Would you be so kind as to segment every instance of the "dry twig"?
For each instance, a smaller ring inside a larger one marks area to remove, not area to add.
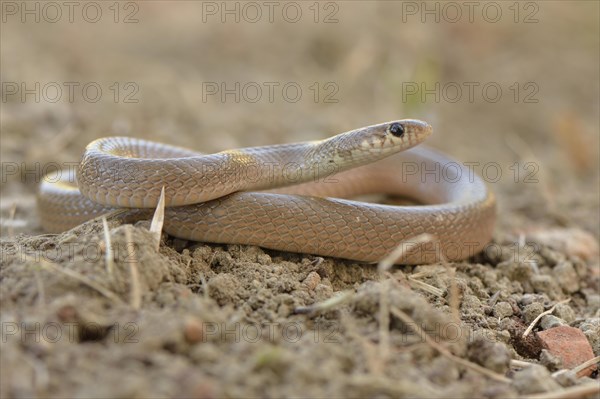
[[[548,310],[541,313],[534,319],[525,331],[522,336],[524,338],[528,336],[531,332],[539,320],[544,316],[552,313],[559,304],[569,303],[568,302],[572,299],[570,298],[566,299],[557,303]]]

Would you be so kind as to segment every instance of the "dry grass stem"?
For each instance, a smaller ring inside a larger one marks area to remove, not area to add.
[[[411,276],[408,276],[407,279],[411,288],[419,289],[437,297],[442,298],[444,293],[442,289],[426,283],[420,280],[416,279]]]
[[[107,273],[112,282],[114,279],[114,268],[115,270],[113,249],[111,241],[110,231],[108,225],[106,217],[102,216],[102,221],[104,237],[106,247],[105,250],[105,262]]]
[[[520,368],[524,368],[529,367],[536,364],[537,363],[533,363],[519,360],[513,359],[511,359],[510,364],[511,367]]]
[[[131,234],[131,226],[125,226],[127,227],[125,231],[126,239],[126,245],[128,249],[128,261],[130,269],[131,280],[130,303],[133,308],[137,310],[141,308],[141,291],[140,286],[138,265],[137,256]]]
[[[12,239],[15,235],[14,230],[14,225],[15,217],[17,209],[17,204],[16,202],[11,205],[11,207],[9,213],[8,221],[7,226],[8,233],[8,237]]]
[[[204,273],[200,273],[200,279],[202,284],[201,286],[203,290],[203,296],[206,301],[210,300],[208,286]]]
[[[411,276],[410,277],[414,279],[418,279],[430,277],[434,275],[438,275],[446,272],[446,270],[442,271],[438,270],[427,269],[420,272],[415,273],[411,274]]]
[[[418,335],[424,339],[427,344],[439,352],[439,353],[453,361],[463,366],[486,376],[497,381],[505,383],[509,383],[511,380],[504,376],[496,373],[483,367],[454,355],[447,349],[438,343],[427,334],[408,314],[397,308],[392,308],[391,312],[414,330]]]
[[[48,261],[42,259],[43,260],[37,261],[43,269],[44,268],[48,269],[54,272],[63,274],[84,284],[95,290],[106,297],[118,303],[123,303],[121,299],[115,294],[106,288],[92,280],[81,274],[75,271],[69,269],[65,269],[58,266]]]
[[[164,221],[165,203],[165,190],[164,185],[161,190],[161,194],[151,223],[150,230],[154,237],[155,241],[155,247],[156,251],[158,251],[160,244],[161,233],[163,228]]]
[[[531,332],[535,326],[543,316],[551,314],[559,304],[569,303],[568,302],[572,299],[570,298],[566,299],[557,303],[548,310],[541,313],[534,319],[528,327],[523,334],[523,338],[527,337]]]
[[[390,287],[389,280],[380,282],[380,289],[379,312],[378,318],[379,330],[379,357],[383,365],[386,365],[390,352],[390,340],[389,336],[390,316],[390,306],[389,299]]]
[[[350,290],[346,290],[338,293],[330,298],[326,300],[309,306],[303,307],[298,307],[294,309],[294,313],[299,314],[314,314],[318,312],[322,312],[330,310],[334,308],[350,302],[354,295],[354,291]]]
[[[389,336],[390,314],[389,294],[390,288],[389,280],[380,282],[378,323],[379,327],[379,354],[382,364],[386,364],[390,351]],[[380,277],[381,281],[397,260],[403,257],[406,253],[414,247],[428,242],[435,241],[435,237],[429,234],[421,234],[402,241],[387,255],[378,262],[378,270]]]
[[[580,378],[579,373],[582,371],[595,364],[600,363],[600,356],[597,356],[571,369],[570,371],[574,373]]]

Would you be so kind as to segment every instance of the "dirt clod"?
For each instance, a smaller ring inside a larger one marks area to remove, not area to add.
[[[527,327],[519,320],[512,319],[509,327],[509,331],[511,336],[511,342],[518,354],[526,358],[537,358],[543,347],[541,341],[536,334],[530,334],[524,337],[523,335]]]
[[[535,320],[539,315],[545,311],[545,309],[542,303],[538,302],[534,302],[524,307],[526,308],[523,309],[524,322],[528,324],[529,324]]]
[[[514,376],[513,385],[520,394],[530,394],[554,391],[561,388],[559,384],[552,378],[550,372],[545,367],[538,365],[532,365],[516,372]]]
[[[509,368],[511,357],[510,352],[504,344],[491,342],[486,339],[479,339],[468,346],[468,355],[469,359],[484,367],[494,371],[499,374],[504,374]]]
[[[549,371],[556,371],[564,368],[563,365],[562,359],[558,356],[554,354],[546,349],[542,349],[539,360],[541,364],[545,366]]]
[[[513,315],[513,309],[509,302],[499,302],[494,306],[493,313],[495,317],[502,318],[509,317]]]

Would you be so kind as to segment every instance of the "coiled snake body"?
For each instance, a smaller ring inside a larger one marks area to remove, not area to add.
[[[433,131],[427,123],[415,120],[401,120],[361,128],[320,141],[239,149],[206,155],[182,148],[133,138],[113,137],[99,139],[88,145],[78,168],[75,186],[73,173],[64,173],[59,181],[44,180],[40,188],[38,203],[43,228],[52,232],[63,231],[118,207],[155,208],[164,186],[166,203],[164,231],[177,237],[206,242],[256,245],[276,250],[315,254],[371,262],[382,259],[402,242],[424,232],[436,237],[437,241],[414,246],[396,263],[419,264],[438,261],[440,252],[450,261],[462,260],[482,250],[491,239],[495,221],[495,199],[483,181],[463,165],[434,150],[416,146]],[[344,199],[370,193],[384,193],[410,197],[428,206],[395,206],[361,202]]]

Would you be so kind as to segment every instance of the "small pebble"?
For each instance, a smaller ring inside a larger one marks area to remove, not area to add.
[[[572,322],[576,319],[576,315],[574,311],[569,304],[565,303],[564,303],[556,305],[556,306],[553,313],[555,315],[566,322],[568,324]]]
[[[539,360],[540,360],[541,364],[545,366],[549,370],[553,372],[564,368],[562,362],[561,358],[553,354],[546,349],[543,349],[541,352]]]
[[[272,261],[272,260],[271,256],[265,253],[262,253],[257,255],[257,262],[262,265],[267,265],[271,263]]]
[[[524,294],[520,300],[520,305],[525,306],[529,305],[533,303],[543,303],[547,302],[547,298],[544,297],[544,295],[536,294]]]
[[[511,265],[510,276],[511,280],[520,281],[526,281],[530,279],[534,272],[534,270],[530,262],[524,261],[526,262],[521,262],[515,263]]]
[[[523,310],[524,322],[528,325],[540,314],[544,312],[545,310],[544,306],[540,303],[539,302],[535,302],[531,304],[526,306]]]
[[[308,289],[308,290],[312,291],[318,286],[321,281],[321,277],[318,273],[313,271],[314,272],[310,272],[304,280],[303,283]]]
[[[507,302],[499,302],[494,306],[493,310],[494,316],[498,318],[504,318],[509,317],[513,315],[513,310],[511,305]]]
[[[546,264],[553,267],[557,264],[565,259],[565,255],[562,253],[552,249],[548,247],[543,246],[539,249],[539,253],[544,259]]]
[[[501,343],[496,343],[484,338],[480,338],[473,342],[468,349],[468,355],[469,359],[488,369],[500,374],[505,373],[509,368],[511,356],[507,346]]]
[[[498,333],[497,334],[497,339],[501,342],[508,344],[510,342],[511,336],[509,331],[507,330],[503,330]]]
[[[556,280],[564,292],[570,294],[575,292],[579,290],[580,288],[579,282],[580,280],[572,263],[564,261],[555,266],[552,272]]]
[[[76,321],[78,317],[78,313],[76,308],[74,306],[70,305],[67,305],[63,306],[57,310],[57,315],[60,321],[64,322],[65,323],[71,323]]]
[[[594,354],[590,345],[586,337],[582,331],[576,328],[568,326],[560,326],[548,330],[542,331],[537,334],[541,341],[543,346],[552,354],[558,357],[562,360],[564,367],[570,369],[575,367],[593,358]],[[589,376],[596,368],[595,364],[580,372],[580,376]]]
[[[562,299],[562,289],[558,285],[554,277],[549,275],[533,275],[530,281],[532,286],[537,293],[544,293],[548,295],[550,299],[558,300]]]
[[[517,389],[520,394],[530,394],[548,392],[560,390],[561,388],[559,384],[553,380],[549,371],[543,366],[535,364],[515,372],[512,384]]]
[[[573,386],[579,383],[581,383],[581,379],[576,377],[575,373],[565,369],[562,369],[552,374],[554,378],[561,386],[566,387]]]
[[[585,289],[581,291],[584,293],[587,304],[591,309],[600,309],[600,295],[596,290],[592,289]]]
[[[563,320],[553,315],[546,315],[542,317],[540,321],[540,325],[543,330],[547,330],[555,327],[567,325],[569,323],[567,323]]]
[[[428,369],[428,378],[433,382],[440,385],[445,385],[450,384],[460,378],[459,369],[447,358],[440,356],[433,359]]]
[[[593,352],[596,356],[600,356],[600,319],[596,318],[592,318],[584,321],[579,327],[586,336],[592,347]]]
[[[316,297],[321,299],[322,300],[329,298],[334,295],[333,289],[331,286],[323,284],[318,284],[316,288],[315,289]]]
[[[197,343],[202,341],[203,337],[203,325],[201,321],[195,318],[190,318],[185,322],[184,331],[184,337],[187,342],[193,344]]]
[[[499,329],[499,330],[504,331],[506,330],[509,331],[514,328],[515,324],[515,321],[511,318],[507,318],[500,320],[500,321],[498,325]]]

